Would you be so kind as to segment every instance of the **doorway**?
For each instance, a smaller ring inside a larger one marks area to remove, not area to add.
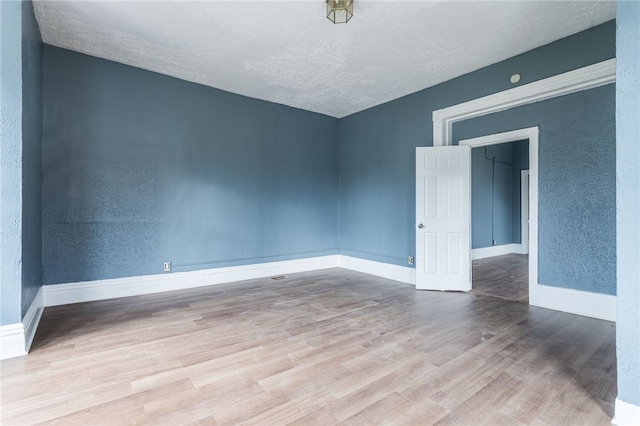
[[[531,305],[537,303],[538,235],[538,128],[534,127],[510,132],[489,135],[460,141],[459,145],[477,149],[490,164],[492,176],[494,179],[498,162],[509,163],[508,158],[500,160],[495,150],[499,145],[522,141],[528,141],[528,166],[522,169],[517,164],[518,188],[520,193],[519,202],[521,213],[518,218],[519,244],[507,240],[496,231],[495,216],[496,206],[492,204],[491,227],[489,245],[486,241],[474,242],[472,236],[471,265],[471,288],[476,291],[520,301],[528,300]],[[480,232],[474,232],[473,218],[471,221],[472,235],[477,237]],[[493,194],[495,197],[495,181],[492,181]],[[526,290],[513,288],[519,286],[527,286]],[[483,230],[485,240],[487,237],[486,226]],[[493,156],[489,147],[494,147]],[[527,188],[528,197],[523,194]],[[511,220],[512,234],[514,226]],[[522,257],[528,252],[528,258]],[[491,203],[496,203],[492,196]]]
[[[471,151],[471,200],[472,292],[520,302],[528,303],[528,191],[529,153],[528,140],[475,147]]]

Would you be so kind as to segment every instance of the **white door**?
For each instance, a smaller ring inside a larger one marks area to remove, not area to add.
[[[467,146],[443,146],[439,147],[416,148],[416,289],[459,291],[471,291],[470,258],[471,249],[470,234],[470,168],[471,148]]]

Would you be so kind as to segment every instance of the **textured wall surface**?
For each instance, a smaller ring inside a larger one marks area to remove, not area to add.
[[[512,228],[513,242],[516,243],[521,243],[521,170],[529,170],[529,142],[526,140],[513,143],[513,173],[512,182],[514,183],[512,188],[513,192],[512,198],[513,206]]]
[[[600,293],[615,294],[616,281],[615,188],[615,85],[607,85],[602,87],[458,123],[454,127],[454,138],[465,138],[535,126],[540,126],[539,147],[539,282],[545,285],[563,287]]]
[[[41,174],[42,128],[42,43],[31,1],[24,1],[22,5],[22,142],[23,146],[22,171],[22,196],[23,200],[22,211],[22,316],[26,313],[42,284],[42,265],[41,201],[42,197]]]
[[[163,261],[173,261],[174,272],[323,255],[336,252],[338,244],[338,119],[248,98],[46,45],[44,51],[43,232],[43,271],[45,284],[50,284],[161,273]]]
[[[515,71],[522,75],[520,85],[615,57],[615,22],[609,22],[551,44],[411,95],[341,119],[340,125],[341,252],[359,257],[406,266],[406,257],[415,252],[415,147],[432,145],[432,111],[510,88],[509,78]]]
[[[0,214],[0,286],[1,304],[0,325],[16,323],[21,321],[21,282],[22,186],[22,119],[21,32],[21,2],[1,1],[0,6],[0,123]]]
[[[640,115],[640,25],[640,2],[617,2],[617,82],[616,86],[617,104],[616,112],[617,118],[617,236],[618,254],[617,271],[618,275],[617,300],[617,367],[618,399],[640,407],[640,216],[640,123],[638,119]]]
[[[492,239],[496,239],[496,245],[520,243],[520,169],[528,169],[528,151],[517,148],[521,146],[528,147],[528,141],[507,143],[472,149],[472,248],[492,247]],[[492,161],[485,158],[485,149],[487,158],[496,157],[495,178],[493,174]],[[492,195],[492,181],[495,183]],[[493,238],[492,235],[492,222],[493,224]]]

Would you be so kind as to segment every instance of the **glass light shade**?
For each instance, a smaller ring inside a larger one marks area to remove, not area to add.
[[[353,6],[354,0],[326,0],[327,6],[327,18],[335,24],[340,23],[345,23],[349,21],[353,15]]]

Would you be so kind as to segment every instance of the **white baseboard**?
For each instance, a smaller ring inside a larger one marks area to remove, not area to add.
[[[0,359],[6,359],[26,355],[25,344],[25,337],[24,328],[22,323],[16,323],[14,324],[0,326]]]
[[[640,425],[640,406],[631,404],[620,400],[616,398],[615,405],[615,414],[612,420],[612,424],[620,426],[635,426]]]
[[[342,255],[339,258],[339,267],[376,276],[385,278],[413,285],[416,285],[416,273],[415,269],[396,265]]]
[[[62,284],[44,286],[44,306],[52,306],[115,298],[186,289],[286,274],[338,267],[339,263],[338,254],[320,257],[254,264],[194,271],[100,280]]]
[[[44,306],[52,306],[171,291],[273,276],[338,267],[414,285],[416,281],[416,269],[343,255],[331,255],[320,257],[210,269],[190,272],[171,273],[43,286]],[[615,321],[616,302],[614,296],[541,285],[536,285],[531,292],[530,304],[536,306],[608,320]],[[516,244],[509,244],[509,250],[513,249]],[[29,336],[34,328],[28,326]]]
[[[26,313],[21,323],[6,325],[0,327],[0,359],[6,359],[26,355],[28,352],[34,337],[44,309],[43,289],[41,287]]]
[[[530,291],[530,297],[529,304],[536,306],[566,312],[616,322],[616,296],[611,295],[550,286],[539,284]]]
[[[485,258],[503,255],[516,253],[517,254],[522,254],[522,248],[521,244],[512,243],[503,245],[480,248],[472,249],[471,254],[473,260],[483,259]]]
[[[44,298],[43,287],[41,287],[24,317],[22,322],[24,329],[24,340],[25,351],[28,352],[30,348],[44,310]]]
[[[43,286],[32,303],[21,323],[0,326],[0,359],[25,355],[30,347],[45,306],[52,306],[179,290],[294,273],[339,267],[405,283],[415,285],[416,281],[416,270],[411,268],[343,255],[331,255],[319,257],[228,267],[188,272],[159,274],[154,275]],[[541,285],[530,286],[530,305],[612,321],[616,320],[616,296]]]
[[[44,306],[53,306],[131,296],[172,291],[267,277],[271,276],[339,267],[415,285],[415,269],[341,255],[330,255],[321,257],[210,269],[188,272],[172,273],[81,282],[44,286]]]

